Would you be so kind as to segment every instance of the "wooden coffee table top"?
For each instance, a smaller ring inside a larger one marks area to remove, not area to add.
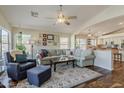
[[[65,56],[65,59],[62,59],[60,58],[56,60],[52,61],[52,63],[54,66],[54,71],[56,71],[56,65],[59,64],[63,63],[67,63],[67,66],[69,62],[72,62],[73,66],[74,69],[74,64],[75,60],[76,59],[72,58],[67,57],[67,59]]]

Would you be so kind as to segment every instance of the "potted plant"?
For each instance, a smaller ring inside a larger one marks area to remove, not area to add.
[[[19,50],[23,51],[23,54],[26,54],[26,46],[25,48],[24,44],[16,44],[16,49]]]

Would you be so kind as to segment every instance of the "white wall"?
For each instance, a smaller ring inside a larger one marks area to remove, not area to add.
[[[110,50],[96,50],[95,53],[96,57],[94,62],[95,66],[101,67],[108,70],[113,70],[113,66],[112,55],[112,51]]]
[[[45,34],[52,34],[57,36],[58,37],[57,42],[58,43],[57,46],[44,46],[46,47],[42,46],[35,46],[38,48],[43,47],[41,48],[46,48],[59,49],[59,42],[60,44],[59,39],[60,35],[62,37],[68,37],[69,39],[69,49],[71,46],[71,34],[58,32],[47,31],[39,30],[27,29],[17,28],[13,28],[12,30],[13,34],[13,38],[14,42],[13,45],[15,46],[16,40],[15,35],[20,32],[22,32],[22,33],[31,35],[32,39],[35,40],[39,40],[39,35],[40,33]],[[16,47],[14,47],[14,48],[15,48]]]

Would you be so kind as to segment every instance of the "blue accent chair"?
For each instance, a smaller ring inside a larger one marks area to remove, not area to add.
[[[32,68],[35,67],[36,67],[36,60],[32,59],[28,59],[27,61],[22,63],[16,62],[14,61],[12,56],[11,56],[10,52],[6,52],[5,55],[5,62],[7,67],[7,71],[8,77],[12,79],[12,80],[16,80],[16,81],[24,79],[27,77],[27,70]]]

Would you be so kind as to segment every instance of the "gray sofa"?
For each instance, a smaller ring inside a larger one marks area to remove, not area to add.
[[[74,56],[76,60],[77,65],[81,67],[87,66],[94,65],[94,61],[95,57],[94,51],[91,49],[82,50],[80,49],[76,49],[74,53]]]
[[[48,50],[45,49],[47,51],[47,55],[44,56],[46,57],[42,57],[41,54],[44,50],[44,49],[41,49],[37,55],[37,57],[36,57],[39,64],[47,65],[48,64],[49,65],[50,63],[51,65],[50,60],[56,60],[56,59],[61,57],[63,54],[63,56],[66,55],[70,55],[70,50],[68,49],[46,49]]]
[[[92,49],[80,50],[82,49],[76,49],[72,50],[68,49],[47,49],[47,56],[46,56],[42,58],[41,59],[41,54],[39,54],[43,51],[42,50],[38,52],[40,53],[37,54],[37,60],[39,64],[43,64],[44,65],[49,64],[47,65],[51,64],[50,61],[51,60],[56,60],[56,58],[60,58],[61,55],[65,56],[69,56],[69,55],[73,56],[76,61],[76,64],[81,67],[92,65],[94,65],[94,62],[95,56]]]

